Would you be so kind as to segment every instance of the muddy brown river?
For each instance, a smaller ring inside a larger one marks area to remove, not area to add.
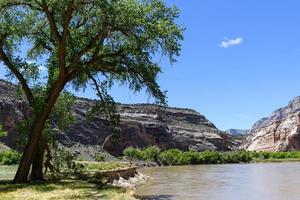
[[[300,161],[293,163],[272,163],[250,164],[215,165],[180,166],[176,167],[163,167],[142,169],[141,172],[154,178],[146,183],[135,192],[144,199],[149,200],[300,200]]]

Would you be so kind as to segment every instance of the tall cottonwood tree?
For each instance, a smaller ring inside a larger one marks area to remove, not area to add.
[[[85,88],[89,83],[94,84],[101,106],[113,101],[107,91],[116,82],[126,85],[134,91],[139,91],[145,88],[159,103],[165,103],[165,94],[160,88],[156,80],[161,68],[156,60],[159,55],[164,55],[168,57],[171,63],[175,61],[175,57],[179,55],[183,29],[175,21],[179,16],[179,11],[174,7],[169,7],[161,0],[30,0],[0,0],[0,59],[10,75],[16,79],[20,85],[29,102],[33,116],[28,140],[25,148],[15,177],[14,182],[27,182],[30,168],[36,158],[44,127],[58,98],[67,85],[71,85],[76,89]],[[45,89],[43,95],[35,91],[41,84]]]

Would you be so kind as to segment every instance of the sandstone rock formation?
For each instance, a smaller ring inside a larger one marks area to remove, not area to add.
[[[177,108],[163,107],[147,104],[128,105],[118,104],[118,111],[121,116],[121,133],[119,138],[113,141],[109,140],[105,145],[104,149],[115,155],[120,155],[123,149],[131,146],[143,148],[152,145],[156,145],[163,149],[174,148],[178,148],[183,150],[192,149],[199,151],[208,149],[223,150],[229,150],[234,148],[234,144],[230,136],[219,130],[209,121],[202,115],[194,110]],[[107,136],[111,134],[108,121],[99,117],[91,122],[86,121],[86,117],[88,110],[92,108],[96,101],[82,98],[78,98],[75,103],[72,110],[76,117],[76,123],[69,128],[65,133],[57,129],[57,136],[61,144],[71,149],[76,153],[81,154],[95,154]],[[28,106],[25,100],[21,98],[17,98],[15,85],[0,80],[0,122],[3,124],[5,129],[9,132],[8,137],[0,140],[11,147],[15,144],[18,138],[16,126],[18,121],[28,115]]]
[[[243,129],[229,129],[225,131],[227,133],[234,136],[246,135],[249,134],[249,130]]]
[[[255,123],[252,128],[250,132],[251,136],[248,138],[248,142],[245,146],[246,150],[265,151],[279,151],[300,150],[300,96],[290,101],[288,105],[273,112],[268,118],[264,118]]]
[[[28,105],[24,99],[19,95],[18,96],[17,88],[16,86],[8,82],[2,81],[0,79],[0,122],[3,126],[6,131],[9,132],[8,136],[3,138],[0,138],[2,142],[11,147],[13,147],[16,143],[18,139],[17,128],[17,124],[20,120],[29,115],[29,109]]]

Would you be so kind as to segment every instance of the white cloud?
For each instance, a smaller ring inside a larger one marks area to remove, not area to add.
[[[238,37],[234,39],[223,38],[225,39],[221,42],[220,47],[224,48],[228,48],[233,46],[241,44],[243,42],[243,38],[242,37]]]

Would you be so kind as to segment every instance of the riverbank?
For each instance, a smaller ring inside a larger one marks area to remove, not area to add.
[[[81,199],[134,200],[141,198],[135,195],[135,190],[147,182],[150,177],[137,172],[136,164],[140,165],[139,167],[159,166],[158,162],[146,161],[142,158],[152,158],[159,159],[164,158],[167,165],[184,165],[186,166],[210,164],[228,164],[223,161],[236,161],[236,163],[257,163],[290,162],[300,162],[299,152],[248,152],[244,151],[224,152],[182,152],[178,150],[170,150],[157,153],[157,149],[151,147],[150,149],[138,151],[142,156],[139,157],[141,161],[137,160],[127,160],[131,162],[90,162],[76,161],[77,165],[82,167],[78,173],[81,176],[60,177],[59,179],[40,183],[21,184],[15,185],[8,183],[12,179],[17,169],[17,165],[0,165],[0,199],[62,199]],[[197,163],[195,159],[199,159],[203,163]],[[240,162],[245,159],[248,162]]]
[[[300,162],[300,159],[298,158],[287,158],[277,159],[272,158],[268,159],[255,159],[250,163],[278,163],[293,162]]]
[[[260,152],[256,152],[241,150],[229,151],[227,152],[209,151],[198,152],[194,151],[181,151],[177,149],[172,149],[161,151],[157,146],[152,146],[145,149],[129,148],[124,150],[123,154],[127,157],[137,160],[148,161],[157,163],[159,165],[166,166],[189,165],[212,164],[231,164],[238,163],[273,162],[279,162],[300,161],[300,151],[286,152],[268,152],[264,151]]]
[[[11,184],[3,182],[0,183],[0,199],[3,200],[18,199],[27,200],[42,200],[55,199],[59,200],[72,199],[96,199],[119,200],[135,200],[131,193],[125,189],[120,187],[116,187],[105,185],[100,182],[92,182],[75,179],[65,179],[57,182],[34,183],[26,184]]]
[[[94,170],[102,168],[102,170],[98,172],[102,175],[110,176],[120,175],[119,179],[114,180],[111,183],[99,177],[84,177],[80,178],[72,176],[70,177],[62,177],[56,180],[55,179],[40,183],[16,184],[12,184],[10,183],[17,169],[17,165],[0,165],[0,200],[21,199],[40,200],[57,199],[61,200],[68,199],[96,199],[119,200],[135,200],[134,193],[134,189],[139,185],[144,183],[147,179],[141,174],[133,172],[131,168],[122,169],[123,166],[128,166],[128,164],[122,163],[113,163],[99,164],[97,168],[95,162],[89,165]],[[122,177],[122,170],[129,176],[133,176],[127,179]],[[134,176],[130,175],[134,173]]]

